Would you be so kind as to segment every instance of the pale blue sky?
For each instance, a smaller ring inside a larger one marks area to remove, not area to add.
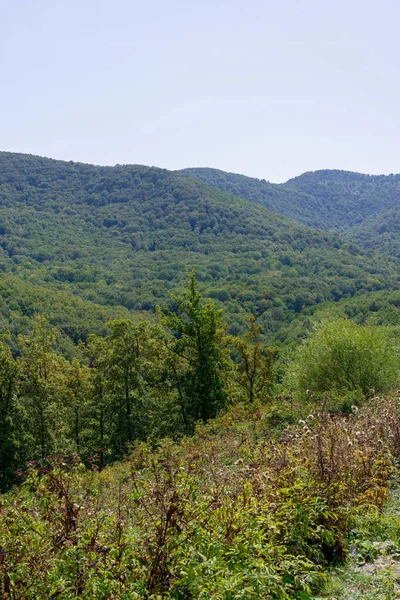
[[[0,0],[0,149],[98,164],[139,163],[175,169],[192,166],[209,166],[280,182],[310,169],[337,168],[374,173],[400,172],[400,2],[396,0],[239,0],[62,0]]]

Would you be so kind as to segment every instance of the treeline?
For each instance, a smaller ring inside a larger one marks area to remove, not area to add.
[[[16,479],[16,470],[30,460],[42,459],[54,453],[67,457],[78,453],[85,461],[96,454],[101,466],[124,456],[136,441],[171,437],[175,439],[193,432],[197,420],[205,422],[229,404],[238,401],[266,400],[271,382],[275,348],[263,348],[259,339],[260,329],[250,317],[248,331],[242,338],[226,335],[221,313],[211,301],[203,302],[197,289],[195,275],[191,273],[187,292],[172,298],[172,308],[159,309],[159,323],[121,319],[108,322],[109,334],[104,337],[94,334],[76,347],[76,358],[69,360],[59,351],[62,346],[61,333],[42,316],[34,318],[32,332],[28,335],[20,335],[18,341],[18,356],[14,357],[5,338],[0,344],[0,490],[6,490]]]

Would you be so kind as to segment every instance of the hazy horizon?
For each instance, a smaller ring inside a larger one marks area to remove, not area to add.
[[[210,167],[280,183],[308,171],[335,169],[374,174],[400,173],[398,108],[400,92],[397,70],[400,42],[397,32],[400,6],[388,0],[381,3],[339,0],[332,6],[314,0],[274,2],[253,0],[244,6],[239,0],[193,2],[181,0],[139,2],[127,0],[116,0],[112,5],[105,0],[66,3],[43,0],[33,3],[23,0],[13,4],[1,1],[2,11],[0,51],[2,71],[0,104],[1,150],[102,165],[141,164],[176,170],[189,167]]]
[[[363,175],[377,176],[400,175],[400,172],[386,173],[370,173],[359,171],[350,171],[346,169],[339,169],[331,168],[310,170],[295,174],[284,181],[278,182],[269,180],[263,177],[259,177],[236,171],[232,171],[209,165],[204,166],[194,165],[187,167],[183,167],[179,169],[171,169],[154,164],[134,163],[124,163],[102,164],[71,159],[58,158],[45,155],[19,152],[0,149],[0,153],[24,154],[41,158],[52,160],[58,160],[66,162],[71,162],[93,166],[105,167],[126,166],[139,166],[164,169],[171,171],[171,172],[197,168],[204,169],[213,169],[236,175],[240,175],[261,180],[264,179],[270,183],[278,185],[283,184],[290,180],[310,172],[316,172],[325,170],[332,171],[342,171],[351,172]]]

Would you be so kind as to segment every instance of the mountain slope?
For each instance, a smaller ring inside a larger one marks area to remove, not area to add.
[[[388,211],[400,209],[400,175],[379,176],[362,174],[336,170],[325,170],[306,173],[283,184],[272,184],[265,181],[211,169],[185,169],[184,172],[208,184],[241,196],[262,205],[279,214],[285,215],[309,226],[344,232],[351,238],[352,228],[360,226],[364,221],[378,218]],[[375,240],[374,227],[367,228],[371,237]],[[366,247],[373,247],[379,244],[365,243]],[[363,237],[359,236],[357,240],[363,244]]]
[[[32,325],[32,319],[35,315],[42,314],[46,315],[48,322],[59,329],[63,335],[62,347],[63,353],[69,356],[73,352],[72,343],[77,344],[81,341],[87,341],[89,334],[105,335],[108,331],[106,324],[110,320],[129,317],[129,311],[123,307],[117,306],[103,306],[77,296],[67,290],[50,290],[44,285],[36,285],[9,274],[1,274],[0,279],[0,332],[8,331],[11,335],[9,342],[14,352],[18,353],[17,340],[17,335],[30,333]]]
[[[368,291],[395,288],[398,282],[398,274],[394,263],[382,258],[368,257],[336,236],[304,227],[251,202],[221,191],[184,174],[142,166],[98,167],[25,155],[0,153],[0,269],[35,284],[55,290],[64,290],[99,304],[121,305],[134,310],[152,310],[183,284],[185,267],[196,267],[202,292],[224,303],[233,329],[244,322],[242,315],[249,312],[259,316],[268,331],[278,331],[283,321],[292,319],[303,307]]]
[[[345,171],[331,170],[324,170],[304,174],[299,177],[290,180],[283,186],[288,190],[294,190],[301,193],[311,194],[321,201],[321,222],[328,228],[336,227],[344,229],[358,225],[365,219],[376,216],[391,209],[400,208],[400,175],[367,175]]]
[[[375,216],[365,219],[361,224],[350,229],[345,235],[364,247],[374,251],[381,252],[400,258],[400,207],[382,212]]]
[[[273,184],[267,181],[210,168],[187,168],[179,172],[192,176],[209,185],[264,206],[273,212],[286,216],[300,223],[313,227],[326,228],[321,226],[318,216],[320,202],[311,195],[295,190],[287,189],[281,185]]]

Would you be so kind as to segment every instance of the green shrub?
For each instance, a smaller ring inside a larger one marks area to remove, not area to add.
[[[296,393],[299,399],[305,399],[310,396],[321,397],[328,392],[336,398],[344,396],[356,398],[357,394],[365,397],[369,394],[381,392],[392,388],[397,385],[399,375],[398,352],[391,338],[390,330],[379,327],[361,326],[343,318],[321,322],[298,350],[288,376],[288,384]]]

